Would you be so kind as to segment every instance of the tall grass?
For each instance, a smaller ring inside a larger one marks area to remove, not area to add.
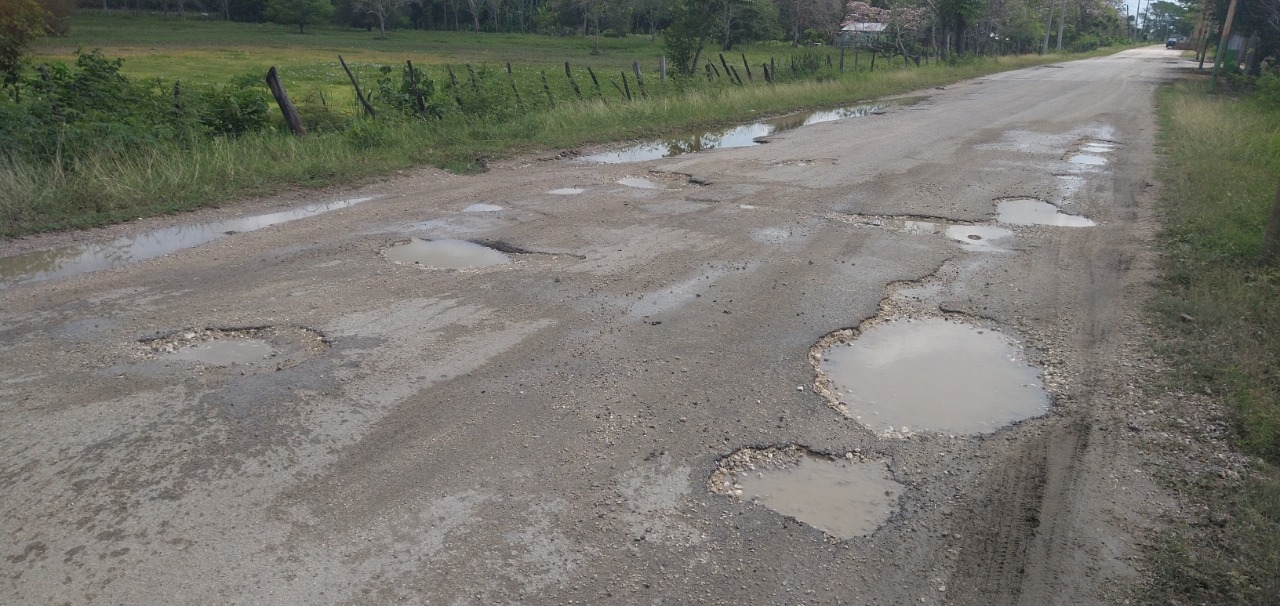
[[[1158,98],[1163,126],[1162,147],[1167,163],[1161,174],[1166,186],[1162,208],[1165,218],[1162,290],[1152,303],[1151,315],[1164,332],[1161,349],[1177,370],[1171,378],[1180,389],[1217,395],[1231,410],[1236,445],[1253,459],[1247,475],[1239,483],[1215,475],[1180,479],[1190,501],[1203,503],[1214,516],[1173,530],[1158,552],[1155,583],[1147,597],[1150,603],[1257,604],[1280,602],[1280,267],[1259,265],[1257,259],[1268,209],[1280,174],[1280,108],[1253,101],[1206,95],[1203,82],[1189,80],[1161,90]]]

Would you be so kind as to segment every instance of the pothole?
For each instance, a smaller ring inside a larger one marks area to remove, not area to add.
[[[0,289],[26,282],[46,280],[129,264],[138,261],[168,254],[234,235],[346,208],[375,199],[375,197],[360,197],[307,205],[273,213],[233,218],[205,223],[177,225],[138,235],[122,237],[107,243],[93,243],[38,251],[11,257],[0,258]]]
[[[628,187],[643,189],[660,189],[663,187],[649,179],[634,177],[627,177],[617,181],[617,183]]]
[[[806,126],[827,122],[882,113],[886,108],[894,106],[908,106],[922,101],[925,97],[912,97],[895,99],[835,109],[788,115],[773,119],[740,125],[724,130],[697,132],[665,139],[641,143],[621,150],[598,153],[577,158],[575,162],[616,164],[646,161],[712,149],[745,147],[767,143],[769,135]]]
[[[1039,225],[1070,227],[1088,227],[1097,225],[1094,221],[1083,216],[1066,214],[1052,204],[1039,200],[1027,198],[1003,200],[998,203],[998,210],[997,221],[1001,223],[1026,226]]]
[[[893,480],[885,461],[867,461],[860,453],[851,452],[840,458],[822,455],[794,445],[779,448],[743,449],[723,458],[708,480],[708,490],[713,493],[732,496],[743,501],[756,503],[818,529],[831,536],[842,540],[871,535],[888,521],[896,511],[904,486]]]
[[[819,387],[840,411],[881,435],[902,434],[924,431],[958,434],[989,433],[1015,422],[1045,414],[1050,404],[1038,370],[1025,363],[1017,343],[993,330],[939,318],[917,320],[891,320],[878,323],[860,332],[851,330],[834,333],[819,343],[811,356],[819,372]]]
[[[464,240],[427,240],[413,238],[396,242],[383,250],[384,257],[393,262],[430,269],[470,269],[512,263],[511,257],[491,247]]]
[[[942,235],[961,244],[967,250],[981,252],[1002,252],[1007,250],[998,243],[1013,234],[1011,230],[999,227],[946,221],[938,219],[891,217],[864,218],[854,218],[856,224],[890,229],[903,233],[914,235]]]
[[[328,342],[317,332],[305,328],[267,326],[246,328],[211,328],[182,330],[140,340],[144,349],[139,353],[143,358],[193,363],[201,365],[226,367],[237,366],[270,365],[280,369],[325,348]]]
[[[462,211],[465,212],[472,213],[489,212],[495,212],[504,210],[504,207],[498,205],[483,203],[471,204]]]
[[[546,193],[556,195],[577,195],[585,192],[585,188],[571,187],[564,188],[560,188],[551,190]]]
[[[1105,157],[1089,154],[1074,154],[1068,158],[1068,161],[1074,164],[1093,166],[1100,166],[1105,165],[1109,162]]]

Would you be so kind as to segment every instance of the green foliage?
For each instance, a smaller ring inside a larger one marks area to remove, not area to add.
[[[266,20],[276,23],[292,25],[297,25],[300,33],[304,33],[305,26],[322,21],[330,16],[335,11],[331,0],[266,0],[265,9],[263,14]]]
[[[44,34],[44,25],[47,14],[34,0],[4,0],[0,5],[0,79],[0,87],[12,86],[19,78],[21,66],[21,58],[30,42]]]

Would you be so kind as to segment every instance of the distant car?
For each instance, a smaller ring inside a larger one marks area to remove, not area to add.
[[[1180,41],[1176,38],[1169,38],[1166,42],[1166,49],[1173,49],[1178,43]]]

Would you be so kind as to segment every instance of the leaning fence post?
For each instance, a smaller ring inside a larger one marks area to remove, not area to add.
[[[354,76],[340,54],[338,57],[341,65],[346,72],[355,90],[358,99],[362,105],[366,114],[371,118],[376,118],[376,113],[374,109],[364,96]]]
[[[458,84],[456,76],[450,65],[446,64],[446,69],[450,79],[451,88],[454,94],[455,100],[460,109],[464,108],[464,104],[461,98]]]
[[[545,74],[545,70],[540,72],[541,78],[545,93],[551,106],[554,107],[555,103],[553,95]]]
[[[742,53],[741,56],[744,66],[744,68],[748,76],[748,80],[753,81],[754,79],[748,62],[745,56],[745,53]]]
[[[629,102],[633,100],[632,96],[625,71],[620,72],[626,96]]]
[[[594,88],[596,91],[598,96],[602,99],[604,98],[598,79],[593,70],[589,65],[587,69],[593,83]]]
[[[521,108],[522,102],[513,75],[510,62],[506,62],[506,71],[508,75],[510,84],[514,95],[517,109]]]
[[[281,111],[288,126],[295,135],[300,137],[306,134],[305,129],[292,102],[290,101],[282,84],[279,80],[276,68],[272,66],[269,70],[265,79]]]
[[[736,80],[737,84],[741,86],[743,82],[740,75],[736,70],[737,69],[729,65],[729,69],[732,74],[734,80]]]
[[[633,69],[637,82],[638,88],[639,88],[643,98],[647,99],[647,92],[642,78],[640,66],[638,61],[633,61]]]
[[[732,80],[730,68],[727,63],[725,59],[723,54],[721,53],[719,57],[721,64],[724,68],[725,74],[726,77],[730,77]]]
[[[570,64],[567,60],[564,65],[566,76],[577,98],[581,101],[582,95],[579,87],[571,72]]]
[[[426,107],[413,65],[411,60],[406,60],[407,68],[411,86],[415,101],[415,105],[420,115],[426,116]]]

